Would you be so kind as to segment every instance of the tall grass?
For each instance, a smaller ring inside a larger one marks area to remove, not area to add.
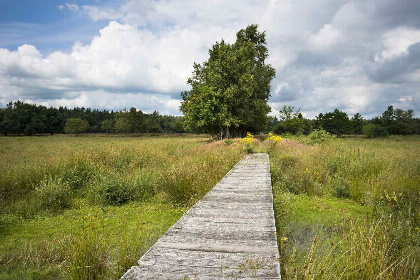
[[[324,143],[307,145],[305,141],[294,139],[286,139],[283,145],[270,153],[276,217],[280,247],[283,276],[288,279],[417,279],[420,275],[420,203],[420,173],[418,168],[420,160],[412,155],[420,153],[420,142],[418,137],[392,137],[387,140],[373,140],[353,138],[337,139]],[[355,209],[368,207],[370,214],[359,214]],[[342,218],[331,219],[334,215],[331,209],[341,214]],[[346,201],[352,201],[357,206],[347,207]],[[320,201],[321,207],[314,207],[313,201]]]
[[[99,137],[95,136],[77,137],[57,135],[52,137],[32,138],[0,138],[6,162],[1,166],[0,193],[0,265],[5,268],[0,274],[0,279],[29,278],[114,279],[120,277],[145,251],[161,235],[182,215],[185,209],[202,197],[245,153],[241,148],[219,142],[210,142],[201,136],[173,137]]]

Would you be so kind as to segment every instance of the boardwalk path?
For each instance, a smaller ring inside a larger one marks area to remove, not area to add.
[[[139,261],[139,266],[132,267],[121,279],[271,279],[280,279],[275,225],[272,201],[272,195],[269,159],[267,154],[253,154],[246,156],[207,194],[196,204],[163,236],[148,251]]]

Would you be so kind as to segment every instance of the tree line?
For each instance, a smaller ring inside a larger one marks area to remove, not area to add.
[[[162,115],[155,111],[149,114],[143,112],[133,107],[129,110],[113,111],[101,110],[86,108],[71,108],[63,107],[55,108],[25,103],[20,101],[8,103],[5,108],[0,108],[0,133],[5,135],[12,134],[24,134],[29,135],[49,133],[81,133],[85,132],[90,133],[180,133],[185,132],[183,126],[183,117]]]
[[[377,137],[382,137],[390,135],[405,135],[420,134],[420,119],[414,118],[414,114],[413,110],[409,110],[395,109],[391,106],[379,116],[369,120],[365,119],[358,112],[350,118],[347,113],[336,109],[333,112],[321,113],[313,120],[304,118],[300,112],[300,109],[295,110],[293,106],[284,106],[279,112],[280,118],[269,116],[267,121],[266,132],[273,131],[278,134],[282,134],[287,133],[295,135],[306,135],[310,133],[315,129],[323,129],[330,133],[339,137],[345,134],[364,134],[370,138]]]

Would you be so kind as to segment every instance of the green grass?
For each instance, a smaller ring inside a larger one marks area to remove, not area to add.
[[[182,216],[185,211],[217,183],[245,153],[241,148],[221,142],[213,142],[202,136],[131,136],[85,135],[77,136],[58,135],[51,137],[0,137],[0,142],[2,157],[0,183],[0,279],[116,279],[122,276],[161,235]]]
[[[0,238],[2,250],[0,262],[8,267],[0,273],[0,279],[44,279],[49,277],[64,277],[69,276],[73,278],[81,272],[71,266],[78,261],[74,254],[83,253],[87,238],[95,237],[96,263],[104,268],[98,273],[94,272],[104,278],[118,278],[124,273],[127,265],[133,264],[133,259],[137,258],[160,236],[174,223],[182,216],[186,208],[174,206],[170,204],[156,201],[150,202],[135,202],[118,207],[114,206],[102,207],[85,205],[81,202],[80,208],[68,210],[59,215],[37,217],[30,220],[24,220],[11,216],[2,216],[2,225]],[[80,275],[80,279],[87,279],[86,274]],[[105,269],[112,266],[114,270]],[[118,251],[124,248],[124,252]]]
[[[85,135],[76,136],[56,135],[52,137],[0,137],[0,218],[0,279],[115,279],[120,277],[157,239],[226,174],[246,152],[236,141],[210,141],[204,136],[167,136]],[[420,275],[420,161],[416,155],[420,154],[420,136],[403,137],[394,136],[384,139],[368,139],[356,137],[318,141],[320,137],[285,139],[280,147],[270,148],[262,135],[252,141],[252,152],[270,152],[275,214],[282,274],[283,279],[418,279]]]
[[[417,135],[410,137],[391,137],[387,139],[372,139],[356,138],[334,139],[326,143],[307,145],[307,139],[285,139],[284,144],[270,153],[274,198],[274,204],[282,273],[283,279],[418,279],[420,275],[420,160],[413,155],[420,154],[420,139]]]

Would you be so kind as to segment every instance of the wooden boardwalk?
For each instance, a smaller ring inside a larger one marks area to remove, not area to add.
[[[121,279],[250,279],[280,279],[275,223],[274,217],[269,159],[267,154],[252,154],[246,156],[208,193],[197,203],[151,247],[143,257],[138,261],[139,265],[131,268]]]

